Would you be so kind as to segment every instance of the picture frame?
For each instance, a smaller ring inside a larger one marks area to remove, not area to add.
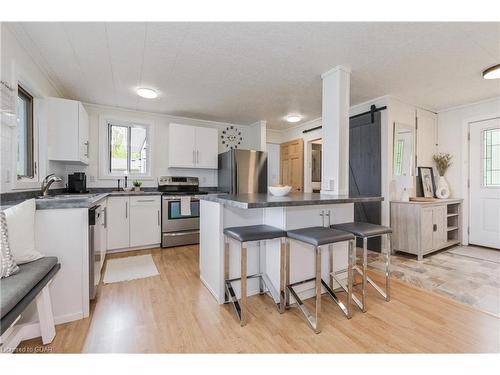
[[[434,175],[432,167],[422,167],[418,166],[418,173],[423,196],[427,198],[434,198],[436,189],[435,186],[435,182]]]

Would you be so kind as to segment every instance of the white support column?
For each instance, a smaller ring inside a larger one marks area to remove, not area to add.
[[[258,135],[258,142],[259,146],[257,149],[261,151],[266,151],[267,147],[267,142],[266,138],[267,132],[267,122],[263,120],[260,120],[250,126],[258,128],[257,129]]]
[[[350,97],[350,69],[343,66],[338,66],[322,74],[323,85],[322,96],[322,132],[323,136],[322,169],[322,183],[321,192],[325,194],[348,194],[349,170],[349,119]]]

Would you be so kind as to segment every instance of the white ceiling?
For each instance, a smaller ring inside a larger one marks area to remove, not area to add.
[[[391,95],[432,110],[439,110],[500,95],[500,80],[482,80],[481,70],[500,62],[500,23],[17,23],[11,24],[21,42],[33,55],[66,97],[86,102],[209,120],[247,124],[266,119],[269,127],[278,129],[291,126],[282,118],[289,113],[301,113],[304,122],[321,116],[321,73],[341,63],[352,67],[351,92],[351,105],[384,95]],[[161,94],[155,100],[140,99],[134,91],[141,86],[156,88]]]

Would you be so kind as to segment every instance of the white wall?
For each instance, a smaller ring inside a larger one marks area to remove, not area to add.
[[[496,97],[485,101],[464,106],[449,109],[438,113],[438,151],[450,153],[453,157],[453,163],[445,175],[450,187],[452,197],[464,199],[463,227],[468,228],[468,197],[467,180],[469,172],[469,152],[467,138],[468,128],[470,122],[485,120],[491,118],[500,117],[500,97]],[[463,230],[463,243],[467,244],[468,240],[467,231]]]
[[[38,66],[29,53],[21,46],[16,37],[7,24],[1,23],[1,80],[5,80],[15,87],[18,81],[35,96],[35,100],[50,96],[59,97],[60,91],[50,80],[44,71]],[[12,191],[15,187],[15,170],[17,143],[16,132],[15,128],[9,127],[2,121],[0,132],[1,143],[0,164],[1,171],[0,182],[0,190],[2,193]],[[46,154],[46,148],[42,147],[39,150],[39,174],[43,176],[49,170],[60,172],[62,171],[47,161]],[[34,120],[39,126],[39,137],[43,143],[45,139],[45,124],[40,116],[41,112],[35,109]]]
[[[179,168],[168,168],[168,153],[169,133],[168,128],[170,123],[174,123],[217,128],[220,132],[228,126],[233,125],[242,132],[243,140],[240,148],[249,149],[261,149],[261,123],[248,126],[223,123],[184,118],[116,108],[91,104],[84,104],[89,116],[89,133],[90,139],[89,154],[89,167],[69,164],[64,165],[64,179],[67,180],[67,174],[79,171],[87,173],[87,187],[113,187],[117,185],[116,179],[99,179],[98,167],[99,153],[98,146],[99,126],[101,118],[125,121],[135,121],[141,123],[149,123],[153,125],[152,134],[153,138],[152,151],[152,179],[143,179],[143,187],[157,187],[157,177],[165,175],[192,176],[199,177],[201,186],[217,186],[217,170]],[[219,141],[219,152],[226,151],[226,147]]]

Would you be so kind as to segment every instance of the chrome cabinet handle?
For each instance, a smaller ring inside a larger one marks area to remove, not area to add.
[[[328,218],[328,227],[330,227],[331,223],[331,212],[329,209],[326,213],[326,215]]]
[[[325,222],[324,214],[325,216],[323,209],[320,214],[320,215],[322,218],[322,225],[324,228],[324,220]]]
[[[147,199],[143,200],[137,200],[137,202],[153,202],[156,200],[152,199]]]
[[[84,144],[86,147],[86,151],[85,156],[88,157],[89,155],[89,141],[85,141],[87,142],[84,142]]]
[[[199,150],[196,150],[196,162],[198,165],[199,161]]]
[[[104,217],[103,224],[104,228],[107,228],[107,206],[106,208],[105,206],[103,211]]]
[[[160,210],[157,210],[158,225],[159,227],[160,225]]]
[[[196,152],[197,151],[193,150],[193,164],[196,164]]]
[[[128,203],[126,200],[125,205],[125,218],[128,218]]]

